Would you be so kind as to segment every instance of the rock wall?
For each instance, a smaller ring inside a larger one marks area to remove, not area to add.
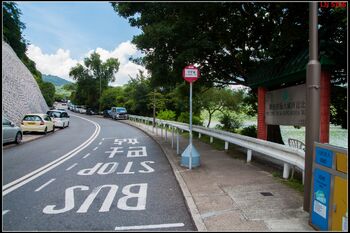
[[[30,113],[45,113],[49,109],[36,81],[31,73],[21,61],[10,46],[6,42],[2,41],[2,115],[6,117],[17,125],[19,126],[24,115]]]

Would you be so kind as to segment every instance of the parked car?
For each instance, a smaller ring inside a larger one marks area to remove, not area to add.
[[[34,114],[29,114],[25,115],[21,123],[21,128],[23,133],[30,132],[42,132],[46,134],[48,131],[54,132],[55,126],[54,128],[54,124],[52,120],[47,114],[36,113]]]
[[[58,109],[68,109],[68,104],[64,102],[58,102],[56,106],[55,104],[55,108]]]
[[[23,133],[20,127],[17,126],[12,122],[6,118],[7,117],[2,116],[2,130],[3,136],[2,143],[14,142],[18,144],[22,141],[23,135]]]
[[[127,110],[123,107],[112,107],[111,110],[110,114],[112,119],[128,119],[128,117]]]
[[[89,115],[97,115],[98,113],[99,112],[91,108],[87,108],[86,110],[86,114]]]
[[[103,111],[103,117],[109,118],[112,116],[110,114],[111,110],[107,109]]]
[[[53,120],[54,126],[57,127],[64,128],[69,126],[69,119],[70,117],[66,111],[58,110],[49,110],[48,112],[47,110],[47,115],[51,117]]]
[[[77,108],[77,112],[80,113],[81,113],[85,114],[86,112],[86,107],[84,106],[78,106]]]

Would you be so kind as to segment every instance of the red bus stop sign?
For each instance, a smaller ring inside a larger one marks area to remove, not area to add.
[[[190,66],[186,66],[183,70],[182,75],[185,80],[190,83],[194,82],[200,77],[200,73],[198,69],[194,66],[192,65],[188,65]]]

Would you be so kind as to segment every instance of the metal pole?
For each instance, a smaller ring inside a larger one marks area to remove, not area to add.
[[[310,2],[309,5],[309,61],[307,65],[306,94],[306,122],[305,139],[306,145],[305,160],[304,195],[304,202],[303,209],[308,212],[309,212],[311,208],[310,204],[312,180],[312,168],[314,148],[314,142],[319,142],[320,113],[320,82],[321,66],[318,60],[318,8],[317,2]]]
[[[156,114],[155,107],[155,93],[156,89],[154,88],[153,104],[153,129],[155,126],[155,112]]]
[[[101,111],[101,75],[100,78],[100,92],[99,105],[99,115]]]
[[[190,84],[190,143],[189,141],[190,145],[190,153],[189,164],[189,168],[191,171],[192,165],[192,81]]]

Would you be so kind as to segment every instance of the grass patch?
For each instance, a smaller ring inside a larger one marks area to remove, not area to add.
[[[293,178],[294,179],[283,179],[282,176],[281,172],[280,172],[274,171],[276,172],[272,172],[273,177],[274,177],[284,184],[302,193],[304,193],[304,185],[303,185],[301,180]]]

